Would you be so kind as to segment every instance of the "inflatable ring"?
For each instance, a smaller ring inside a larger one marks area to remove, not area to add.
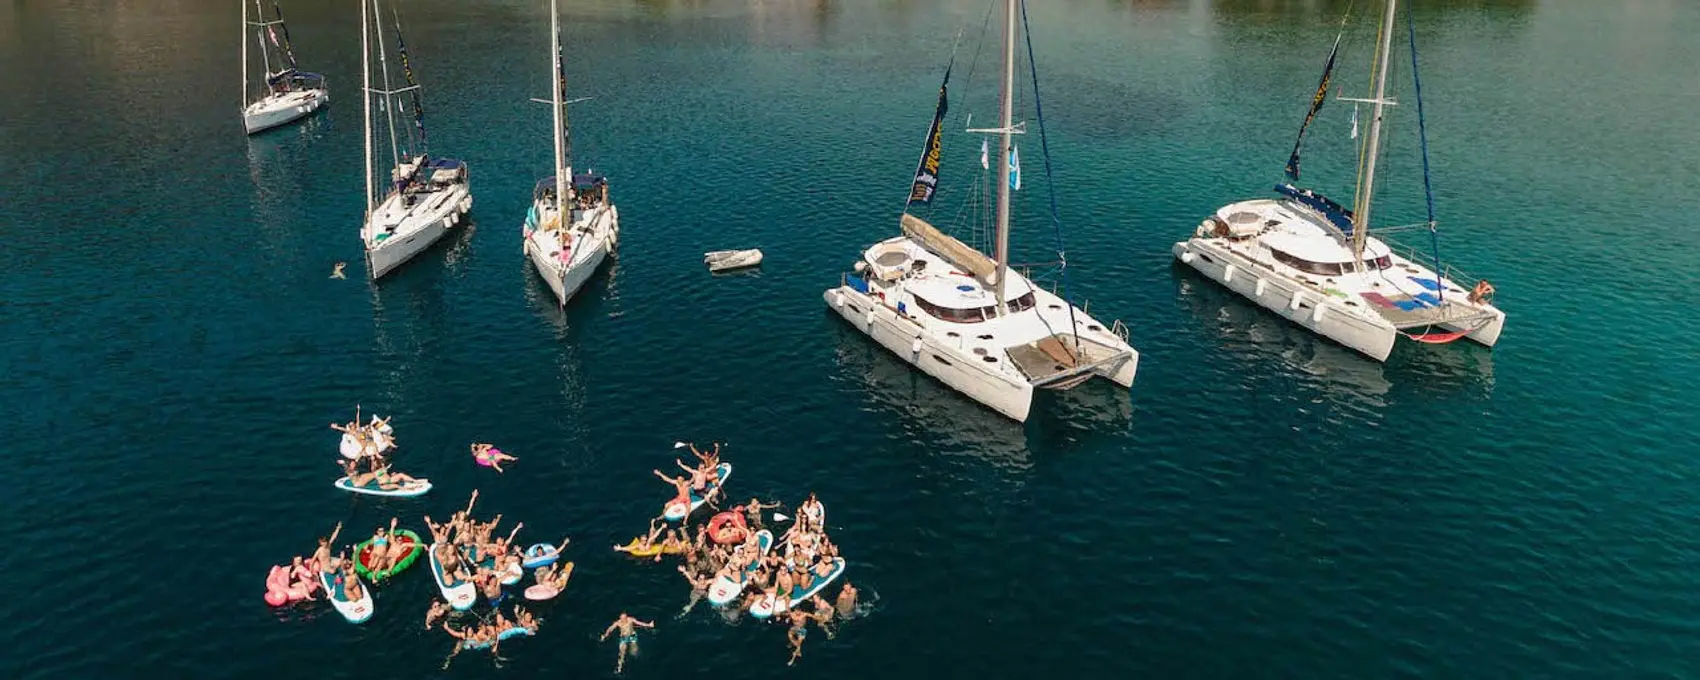
[[[723,512],[713,516],[707,526],[708,534],[715,543],[723,545],[740,543],[748,537],[748,530],[743,514],[732,512]]]

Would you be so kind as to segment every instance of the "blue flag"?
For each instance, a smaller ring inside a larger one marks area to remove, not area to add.
[[[1021,178],[1019,156],[1019,152],[1018,148],[1012,144],[1009,169],[1009,185],[1012,190],[1021,190]]]

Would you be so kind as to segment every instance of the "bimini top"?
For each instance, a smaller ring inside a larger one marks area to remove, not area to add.
[[[1299,189],[1290,184],[1282,184],[1275,187],[1275,191],[1292,198],[1299,203],[1320,213],[1345,234],[1351,235],[1353,212],[1329,198],[1310,189]]]
[[[288,69],[272,75],[265,80],[270,85],[276,85],[288,81],[292,81],[312,83],[320,83],[324,81],[324,76],[320,74],[307,72],[302,72],[295,69]]]
[[[434,158],[429,160],[429,167],[435,170],[454,170],[462,168],[466,165],[463,160],[455,159]]]
[[[588,187],[606,183],[606,179],[605,175],[594,173],[582,173],[573,175],[573,183],[575,187]],[[553,178],[550,178],[549,182],[553,182]]]

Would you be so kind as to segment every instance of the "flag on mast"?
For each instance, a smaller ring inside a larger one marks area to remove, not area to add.
[[[1021,190],[1021,178],[1018,146],[1012,144],[1010,157],[1009,178],[1009,185],[1012,190]]]
[[[989,170],[989,139],[983,137],[982,142],[982,146],[980,159],[983,169]]]
[[[1338,35],[1329,55],[1319,84],[1314,94],[1311,106],[1301,126],[1291,154],[1285,168],[1286,175],[1295,181],[1300,177],[1300,156],[1302,144],[1306,130],[1324,104],[1331,81],[1342,33]]]
[[[942,151],[942,123],[948,107],[947,85],[951,70],[948,66],[940,90],[934,118],[930,126],[914,178],[906,206],[916,203],[929,204],[933,197],[939,180],[940,158]]]

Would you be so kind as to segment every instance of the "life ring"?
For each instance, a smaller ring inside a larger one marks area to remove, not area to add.
[[[743,514],[732,512],[723,512],[713,516],[707,526],[708,534],[715,543],[724,545],[740,543],[748,537],[748,529]]]

